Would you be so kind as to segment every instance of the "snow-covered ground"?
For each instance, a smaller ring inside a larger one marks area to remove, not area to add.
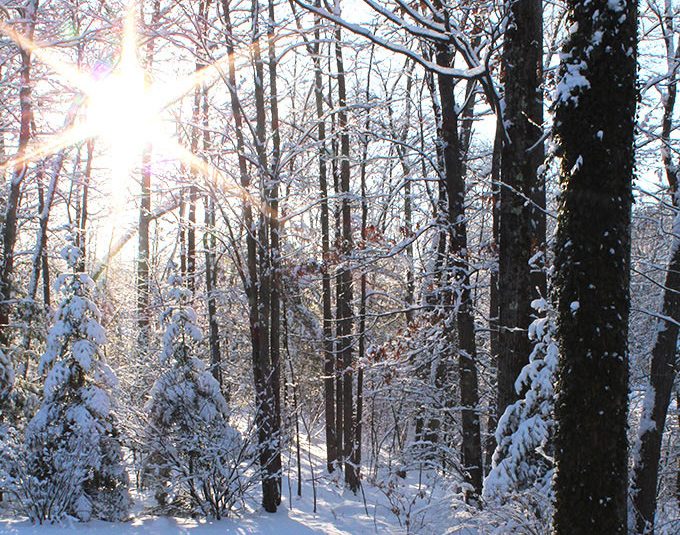
[[[286,494],[277,513],[269,514],[262,511],[255,511],[238,518],[216,521],[204,521],[182,518],[159,517],[143,514],[126,523],[111,523],[100,521],[81,523],[76,522],[62,525],[34,525],[26,521],[0,518],[0,533],[22,535],[36,534],[65,535],[73,533],[112,535],[142,534],[155,535],[194,534],[198,535],[227,534],[275,534],[279,535],[323,533],[334,534],[387,533],[405,533],[395,516],[385,507],[374,489],[368,489],[366,508],[360,494],[355,496],[348,492],[343,492],[330,482],[318,482],[317,513],[313,513],[313,500],[311,483],[303,487],[303,497],[299,498],[293,494],[292,506],[285,487]]]
[[[260,509],[251,511],[234,518],[217,521],[208,521],[185,518],[160,517],[149,514],[148,510],[151,500],[143,496],[135,496],[135,512],[132,520],[122,523],[95,521],[84,523],[74,522],[61,525],[35,525],[25,520],[9,518],[0,508],[0,534],[27,535],[33,534],[60,535],[73,534],[128,535],[135,534],[161,535],[190,534],[203,535],[248,534],[305,535],[318,533],[333,534],[407,533],[392,512],[384,495],[380,490],[365,483],[363,495],[360,491],[356,496],[342,488],[338,481],[323,476],[323,450],[313,446],[310,453],[316,477],[317,513],[314,513],[314,491],[309,463],[302,460],[303,478],[302,497],[296,496],[295,468],[291,469],[290,480],[284,476],[282,503],[277,513],[269,514]]]
[[[356,496],[342,486],[342,473],[336,472],[331,478],[325,471],[325,452],[320,440],[312,438],[312,446],[302,439],[302,497],[296,495],[297,479],[294,455],[284,454],[282,503],[277,513],[270,514],[257,507],[258,494],[254,494],[251,510],[229,519],[214,521],[157,516],[150,512],[153,505],[151,495],[133,494],[134,504],[131,521],[119,523],[93,521],[85,523],[71,522],[58,525],[34,525],[26,520],[11,518],[0,502],[0,535],[66,535],[70,534],[121,535],[221,535],[240,534],[303,535],[320,534],[343,535],[380,534],[475,535],[494,532],[479,527],[479,511],[467,508],[456,496],[446,479],[439,478],[429,482],[426,473],[411,472],[406,479],[381,477],[383,491],[370,482],[370,477],[363,479],[362,490]],[[316,514],[314,510],[314,493],[316,489]]]

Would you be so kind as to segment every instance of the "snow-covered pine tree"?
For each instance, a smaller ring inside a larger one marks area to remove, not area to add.
[[[532,301],[532,307],[541,315],[529,327],[529,338],[535,343],[528,362],[524,367],[514,385],[520,399],[507,407],[499,421],[496,432],[497,445],[493,458],[493,466],[484,483],[484,498],[493,500],[526,490],[537,490],[537,496],[549,498],[552,494],[551,483],[554,468],[551,456],[552,441],[554,433],[554,384],[558,358],[558,348],[555,338],[556,331],[553,309],[544,298]]]
[[[160,507],[177,509],[218,519],[227,515],[239,498],[245,449],[241,435],[228,423],[228,408],[217,381],[196,354],[202,335],[197,323],[196,313],[189,305],[191,293],[183,284],[181,277],[173,273],[169,276],[167,296],[170,304],[160,317],[165,327],[160,361],[167,367],[154,384],[147,407],[150,423],[147,439],[147,457],[145,470]]]
[[[26,513],[38,522],[55,521],[67,516],[86,521],[95,517],[113,521],[126,519],[129,509],[128,478],[123,461],[120,438],[112,408],[111,390],[116,384],[116,377],[102,357],[101,348],[106,341],[105,331],[100,324],[100,312],[88,295],[95,284],[87,274],[75,271],[81,253],[70,236],[61,253],[70,269],[58,278],[57,285],[61,298],[40,364],[40,372],[46,375],[42,404],[26,429],[26,473],[24,478],[17,478],[15,492]]]

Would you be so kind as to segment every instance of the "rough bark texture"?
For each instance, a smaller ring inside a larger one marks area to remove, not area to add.
[[[529,262],[539,244],[546,240],[537,234],[538,222],[534,220],[538,213],[529,201],[538,188],[537,169],[543,162],[543,152],[541,144],[543,116],[542,81],[542,0],[516,0],[509,3],[509,19],[506,31],[503,55],[505,107],[502,114],[506,132],[503,137],[500,194],[499,276],[498,280],[499,292],[498,416],[502,415],[506,407],[518,399],[515,382],[524,365],[528,363],[531,347],[527,332],[531,319],[531,301],[538,296],[533,288]]]
[[[558,313],[559,362],[556,407],[557,430],[554,528],[558,534],[625,533],[627,529],[628,446],[627,439],[628,379],[628,347],[630,228],[634,158],[633,142],[636,101],[636,2],[632,0],[617,2],[602,0],[586,2],[572,0],[567,2],[568,26],[574,29],[564,46],[556,110],[555,132],[561,158],[561,186],[556,253]]]

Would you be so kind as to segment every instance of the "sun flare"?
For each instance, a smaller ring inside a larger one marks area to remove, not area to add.
[[[129,9],[125,22],[119,64],[110,72],[105,72],[99,77],[95,71],[96,82],[90,87],[86,103],[86,123],[91,131],[95,131],[109,154],[114,183],[130,175],[133,168],[140,165],[143,150],[152,143],[166,137],[161,127],[160,116],[161,110],[152,101],[148,87],[147,74],[138,60],[134,10]]]
[[[61,133],[45,139],[33,142],[22,152],[0,164],[2,170],[33,162],[91,139],[96,139],[112,178],[111,186],[115,204],[124,204],[131,178],[143,164],[144,149],[151,146],[154,156],[162,161],[177,161],[190,170],[195,177],[201,177],[220,187],[257,203],[242,186],[226,179],[221,172],[206,159],[194,154],[175,139],[174,128],[169,128],[162,120],[165,110],[179,101],[193,89],[223,76],[226,62],[236,57],[227,54],[201,69],[176,79],[170,84],[152,84],[148,73],[140,62],[135,1],[129,0],[121,34],[121,47],[113,68],[100,63],[91,69],[84,69],[68,62],[53,48],[41,45],[21,34],[10,24],[0,21],[0,31],[83,94],[83,102],[76,114],[79,119],[67,121],[67,125]],[[236,54],[246,58],[250,55],[247,49]]]
[[[160,131],[158,117],[147,104],[143,72],[140,80],[136,73],[111,73],[100,85],[87,100],[86,121],[97,132],[106,149],[111,152],[112,160],[132,167],[141,154],[143,149]]]

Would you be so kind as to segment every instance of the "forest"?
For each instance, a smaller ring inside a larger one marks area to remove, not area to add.
[[[680,73],[680,0],[0,0],[0,533],[207,534],[213,533],[636,534],[680,534],[680,105],[676,105]]]

